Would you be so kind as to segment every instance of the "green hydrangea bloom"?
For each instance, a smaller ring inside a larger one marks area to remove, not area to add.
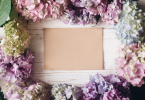
[[[16,19],[12,21],[11,21],[5,25],[4,29],[5,31],[5,38],[3,38],[2,42],[1,40],[2,51],[6,54],[10,56],[18,57],[22,54],[24,53],[25,49],[29,47],[30,41],[30,35],[29,35],[27,30],[26,29],[26,24],[21,21],[17,19]]]

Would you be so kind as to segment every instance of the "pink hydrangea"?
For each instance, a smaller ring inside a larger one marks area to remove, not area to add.
[[[143,77],[145,77],[145,51],[144,47],[145,49],[145,44],[131,44],[129,45],[124,45],[121,47],[119,47],[118,53],[118,57],[115,59],[117,67],[116,69],[118,74],[123,77],[134,86],[138,86],[138,87],[142,86],[143,83],[144,85]]]
[[[61,5],[58,3],[52,1],[51,4],[52,8],[51,6],[51,11],[49,16],[52,18],[59,18],[62,14],[63,9],[64,11],[64,7],[61,7],[64,5]]]
[[[17,9],[18,12],[22,14],[21,15],[25,17],[25,19],[29,20],[33,20],[35,22],[39,22],[40,20],[45,18],[48,17],[49,13],[50,15],[51,9],[51,5],[50,3],[52,2],[48,1],[42,2],[42,0],[16,0],[15,2]]]
[[[117,0],[114,0],[112,3],[108,4],[108,6],[104,4],[99,6],[98,9],[100,14],[103,21],[104,22],[105,22],[110,25],[113,25],[117,23],[120,15],[121,13],[121,5],[122,7],[121,1]]]
[[[33,63],[34,57],[34,55],[30,52],[28,51],[24,53],[24,54],[17,58],[15,58],[11,56],[5,55],[2,51],[0,47],[0,79],[3,79],[11,83],[19,82],[20,81],[24,81],[28,79],[30,77]]]
[[[109,0],[103,0],[97,7],[97,9],[100,15],[107,11],[108,1]]]
[[[33,22],[38,22],[42,19],[44,19],[48,17],[54,18],[58,18],[62,15],[62,11],[64,11],[65,7],[66,4],[64,0],[56,0],[55,2],[52,0],[16,0],[15,2],[17,9],[18,12],[22,14],[21,15],[25,17],[25,19],[35,21]]]
[[[36,82],[33,84],[29,85],[29,86],[24,88],[23,90],[24,90],[23,98],[20,100],[50,100],[50,95],[49,91],[50,93],[48,85],[42,82],[36,81],[38,82]]]

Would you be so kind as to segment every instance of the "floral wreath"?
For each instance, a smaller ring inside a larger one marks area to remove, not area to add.
[[[145,71],[145,30],[145,13],[141,12],[143,11],[137,7],[137,2],[133,1],[113,0],[0,0],[0,26],[4,27],[5,33],[5,37],[1,40],[0,47],[0,79],[3,79],[5,82],[1,88],[4,96],[0,94],[0,98],[6,98],[9,100],[132,100],[136,100],[132,90],[135,86],[142,87],[144,83]],[[90,76],[90,80],[85,86],[81,87],[77,87],[73,85],[63,84],[57,84],[53,85],[51,91],[47,84],[43,82],[31,80],[34,60],[34,55],[31,51],[27,50],[29,46],[31,38],[26,28],[26,24],[30,21],[39,22],[43,19],[48,18],[56,19],[55,18],[62,20],[66,24],[78,25],[97,24],[100,18],[105,22],[110,25],[114,25],[114,29],[116,30],[116,35],[117,39],[121,41],[122,45],[118,47],[118,56],[115,58],[117,75],[110,74],[112,75],[105,76],[98,74]]]

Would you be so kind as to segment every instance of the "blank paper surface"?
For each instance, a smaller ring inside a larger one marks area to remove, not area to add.
[[[47,70],[102,70],[103,68],[103,32],[102,28],[48,28],[44,29],[44,69]]]

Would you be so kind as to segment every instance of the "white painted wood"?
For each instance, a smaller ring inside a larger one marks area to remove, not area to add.
[[[109,28],[113,28],[113,25],[107,25],[107,24],[100,21],[99,21],[97,25],[95,26],[95,24],[89,25],[84,25],[86,26],[82,25],[78,25],[64,24],[61,20],[57,19],[48,19],[50,18],[43,20],[42,21],[38,23],[30,22],[29,23],[27,26],[28,29],[36,29],[51,28],[88,28],[93,27],[91,28],[95,27],[94,28],[97,27]]]
[[[0,38],[3,38],[5,36],[4,29],[2,28],[0,28]]]
[[[48,70],[44,70],[44,66],[43,63],[35,63],[34,65],[35,67],[33,71],[33,79],[36,80],[40,80],[45,82],[49,84],[50,85],[56,84],[59,83],[76,84],[74,85],[78,86],[82,86],[88,82],[89,81],[89,77],[92,75],[95,75],[97,73],[103,74],[105,76],[109,74],[116,74],[115,70],[77,70],[73,71],[57,70],[52,71]]]
[[[103,31],[104,35],[102,36],[104,36],[103,40],[104,54],[104,68],[107,69],[115,69],[115,63],[114,59],[115,59],[117,52],[116,54],[117,48],[117,46],[121,44],[120,41],[119,42],[116,38],[115,31],[114,29],[104,29]]]
[[[44,62],[44,53],[43,38],[43,30],[29,30],[30,36],[31,34],[31,39],[30,43],[29,50],[35,53],[35,61],[33,61],[39,63],[40,62]]]

